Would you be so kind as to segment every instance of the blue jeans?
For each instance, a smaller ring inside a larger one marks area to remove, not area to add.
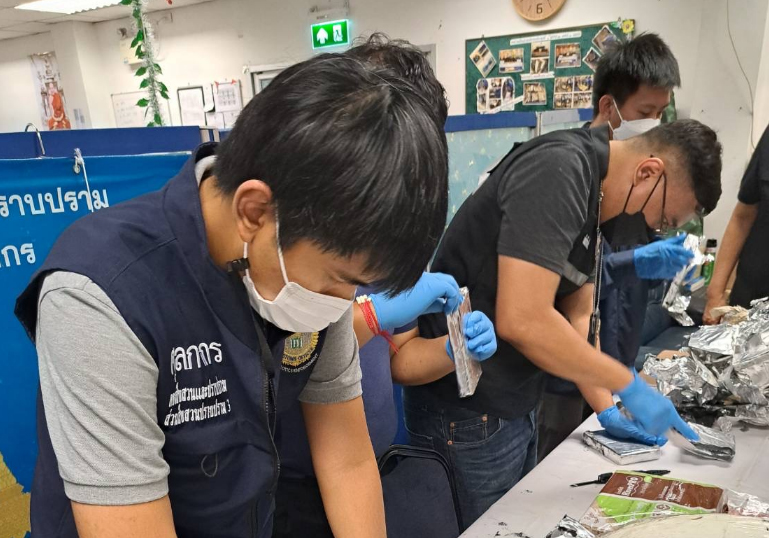
[[[454,475],[458,492],[460,513],[465,530],[484,513],[536,465],[537,445],[536,410],[520,418],[509,420],[501,419],[488,414],[482,414],[446,404],[437,405],[422,401],[415,394],[405,391],[404,400],[405,424],[412,445],[434,449],[446,458]]]

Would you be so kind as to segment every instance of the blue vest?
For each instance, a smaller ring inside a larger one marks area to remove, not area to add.
[[[273,496],[281,464],[273,440],[279,384],[281,399],[294,400],[306,383],[323,342],[324,331],[303,369],[280,369],[287,333],[263,321],[251,310],[242,282],[213,264],[209,256],[194,167],[196,161],[215,152],[214,143],[201,146],[180,172],[163,189],[81,218],[63,233],[17,303],[16,314],[34,340],[39,289],[44,275],[53,271],[68,271],[85,275],[105,291],[158,365],[157,420],[165,435],[163,455],[170,467],[169,494],[178,538],[228,537],[270,537]],[[65,494],[47,429],[45,413],[38,396],[39,453],[32,491],[32,528],[34,536],[77,538],[69,501]]]

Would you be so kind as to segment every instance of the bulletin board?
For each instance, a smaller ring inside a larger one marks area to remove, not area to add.
[[[634,20],[628,19],[585,26],[466,40],[466,114],[489,113],[514,110],[530,112],[577,108],[592,108],[591,94],[594,70],[600,56],[617,41],[625,41],[633,36]]]

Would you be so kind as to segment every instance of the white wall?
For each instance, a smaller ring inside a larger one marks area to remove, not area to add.
[[[374,0],[351,0],[352,34],[366,34],[379,30],[392,36],[405,38],[417,44],[435,44],[438,76],[446,87],[451,103],[450,114],[464,114],[465,40],[471,38],[585,25],[617,18],[637,18],[639,31],[652,30],[661,34],[679,59],[684,83],[677,100],[684,116],[688,115],[693,97],[697,48],[702,10],[700,0],[570,0],[554,18],[541,25],[531,25],[516,15],[511,0],[486,0],[480,10],[478,3],[468,0],[390,0],[386,2]],[[311,1],[247,0],[220,0],[173,11],[173,23],[163,21],[157,27],[161,63],[166,71],[165,81],[174,93],[177,86],[209,81],[213,78],[241,78],[246,97],[250,96],[250,79],[241,73],[241,66],[295,62],[311,56],[308,12]],[[127,91],[132,89],[131,69],[119,62],[117,29],[128,24],[127,19],[96,24],[107,74],[105,80],[112,91]],[[173,110],[174,121],[178,121],[178,110]]]
[[[40,97],[36,92],[29,55],[35,53],[41,53],[53,50],[53,41],[50,33],[45,33],[22,38],[0,41],[0,132],[7,131],[22,131],[29,121],[41,126],[41,120],[38,104]],[[69,95],[65,91],[65,98]]]
[[[720,237],[732,208],[737,187],[749,154],[750,105],[747,87],[735,61],[726,29],[726,0],[568,0],[561,12],[544,24],[531,25],[516,15],[511,0],[350,0],[353,36],[379,31],[420,44],[436,44],[437,73],[449,93],[451,114],[464,114],[465,39],[584,25],[623,17],[637,20],[637,31],[657,31],[670,46],[681,66],[682,87],[675,95],[681,117],[695,117],[716,128],[725,146],[724,196],[718,210],[707,221],[708,234]],[[327,5],[331,0],[220,0],[150,15],[155,24],[161,66],[172,97],[172,122],[179,125],[176,87],[210,82],[216,79],[241,79],[245,100],[251,96],[251,79],[242,73],[242,66],[297,62],[310,56],[309,9],[313,4]],[[138,89],[138,79],[133,76],[134,69],[121,63],[118,28],[131,26],[127,19],[77,27],[75,37],[89,119],[94,127],[114,127],[109,95]],[[737,50],[755,93],[764,88],[756,108],[769,119],[769,53],[761,55],[762,45],[767,39],[767,0],[731,0],[731,27]],[[29,77],[18,65],[39,45],[33,40],[0,41],[0,80],[5,80],[8,73]],[[19,118],[38,117],[30,104],[23,111],[0,111],[0,131],[18,128]],[[28,90],[18,90],[17,99],[28,94]],[[758,118],[756,129],[767,122]],[[760,65],[763,72],[760,86],[758,74]],[[36,38],[50,46],[50,39]],[[17,55],[7,53],[9,46]]]

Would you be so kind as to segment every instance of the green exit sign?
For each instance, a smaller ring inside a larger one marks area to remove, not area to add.
[[[339,20],[335,21],[315,24],[311,25],[312,39],[312,43],[313,49],[317,49],[342,45],[347,45],[350,43],[349,24],[349,20]]]

